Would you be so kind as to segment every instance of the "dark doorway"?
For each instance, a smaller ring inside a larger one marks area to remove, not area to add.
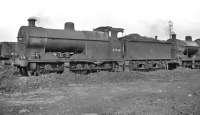
[[[172,70],[177,68],[179,65],[178,63],[168,63],[168,70]]]

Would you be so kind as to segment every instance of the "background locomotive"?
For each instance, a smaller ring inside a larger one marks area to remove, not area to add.
[[[200,44],[197,41],[199,40],[192,41],[192,37],[190,36],[185,36],[185,41],[180,40],[176,39],[175,41],[176,45],[176,58],[179,59],[180,63],[181,66],[183,67],[195,69],[200,69],[200,52],[199,48]],[[166,41],[168,42],[173,42],[170,40],[170,39]]]
[[[183,63],[177,60],[177,45],[176,34],[172,35],[172,39],[165,41],[160,41],[156,39],[144,37],[134,34],[129,35],[118,38],[117,34],[125,30],[121,28],[115,28],[107,26],[105,27],[99,27],[91,31],[76,31],[72,22],[65,23],[64,29],[48,29],[40,27],[35,26],[36,19],[30,18],[28,19],[29,25],[27,26],[23,26],[19,29],[18,36],[18,53],[20,57],[17,59],[15,64],[24,75],[30,74],[35,75],[43,73],[48,73],[53,72],[62,73],[66,69],[76,73],[87,73],[101,71],[145,71],[161,69],[172,69],[178,65]],[[189,50],[194,48],[189,46],[187,52],[194,52]]]
[[[16,49],[17,51],[17,42],[0,42],[0,62],[4,64],[11,64],[17,56]]]

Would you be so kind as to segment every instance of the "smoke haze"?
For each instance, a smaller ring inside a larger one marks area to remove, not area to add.
[[[159,40],[160,39],[164,40],[168,39],[168,21],[172,20],[174,24],[174,29],[179,39],[184,39],[184,36],[191,35],[195,39],[200,37],[200,9],[198,0],[189,0],[191,1],[183,0],[143,0],[118,0],[120,1],[112,0],[100,0],[102,1],[94,0],[50,0],[37,0],[33,1],[27,0],[13,1],[11,0],[1,1],[0,13],[1,13],[0,29],[3,31],[0,31],[0,41],[16,41],[18,30],[20,26],[27,25],[27,19],[32,16],[37,18],[36,26],[44,27],[49,28],[53,28],[64,29],[64,22],[74,22],[76,30],[91,30],[99,26],[110,26],[117,27],[125,29],[125,34],[136,33],[146,36],[153,37],[157,35]]]

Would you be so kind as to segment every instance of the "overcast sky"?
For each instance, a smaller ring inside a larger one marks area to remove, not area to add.
[[[169,20],[173,21],[174,25],[174,29],[179,39],[184,39],[184,36],[189,35],[193,36],[193,39],[200,38],[200,5],[198,1],[199,0],[136,0],[5,0],[1,1],[0,10],[1,17],[0,26],[0,41],[16,41],[18,30],[22,25],[27,25],[27,18],[34,16],[39,18],[37,25],[48,28],[56,28],[60,29],[64,28],[64,22],[70,21],[75,23],[75,30],[91,30],[99,26],[110,26],[124,28],[126,32],[123,34],[138,33],[145,36],[153,37],[158,34],[159,38],[160,39],[164,40],[168,39],[168,22]]]

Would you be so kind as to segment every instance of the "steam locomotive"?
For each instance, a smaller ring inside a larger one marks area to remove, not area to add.
[[[76,73],[85,74],[93,72],[106,71],[111,71],[115,72],[120,71],[148,71],[162,69],[171,69],[175,68],[179,65],[182,65],[182,62],[178,61],[177,56],[177,47],[176,34],[172,35],[172,39],[168,41],[162,41],[152,38],[144,37],[137,34],[132,34],[125,36],[119,37],[117,36],[119,32],[123,33],[124,29],[122,28],[115,28],[108,26],[103,27],[99,27],[91,31],[75,31],[74,23],[70,22],[65,23],[64,29],[49,29],[40,27],[36,27],[35,23],[36,19],[32,18],[28,18],[29,26],[23,26],[19,29],[18,36],[18,50],[19,58],[16,59],[15,64],[20,71],[24,75],[36,75],[54,72],[61,73],[66,70],[68,70]],[[186,55],[189,55],[189,52],[193,52],[198,46],[193,47],[188,46]],[[186,64],[184,65],[189,67],[191,60],[185,59]],[[192,64],[194,63],[192,60]]]

